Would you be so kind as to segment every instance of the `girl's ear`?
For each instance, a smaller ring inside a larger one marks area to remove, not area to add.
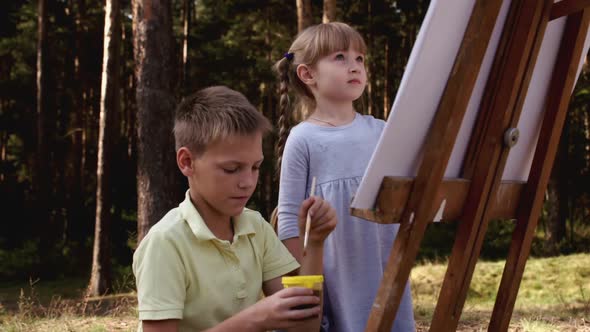
[[[189,149],[185,147],[181,147],[177,152],[176,154],[176,158],[177,164],[180,170],[183,175],[188,177],[192,175],[193,173],[193,156]]]
[[[302,82],[307,85],[311,85],[315,84],[315,73],[310,66],[303,64],[301,64],[297,66],[297,75]]]

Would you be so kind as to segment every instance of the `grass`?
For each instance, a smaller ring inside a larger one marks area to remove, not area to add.
[[[544,309],[558,306],[567,309],[573,309],[579,307],[590,310],[590,254],[577,254],[550,258],[530,259],[527,263],[514,310]],[[476,266],[465,307],[475,310],[489,308],[493,306],[503,271],[504,261],[498,262],[479,262]],[[412,270],[413,294],[415,306],[428,305],[436,302],[446,269],[446,261],[444,264],[438,263],[424,263]]]
[[[137,327],[137,314],[135,293],[124,293],[96,298],[83,298],[85,280],[68,280],[53,282],[32,281],[27,284],[0,284],[0,331],[20,332],[25,331],[84,331],[88,332],[111,331],[135,331]],[[590,257],[589,253],[550,258],[530,259],[527,263],[509,330],[523,332],[566,331],[590,331]],[[458,331],[486,331],[505,262],[479,262],[476,268],[460,322]],[[418,331],[427,331],[446,269],[446,262],[425,262],[414,268],[411,275],[412,289]]]
[[[527,263],[515,305],[511,326],[511,331],[590,331],[590,289],[590,254],[576,254],[550,258],[530,259]],[[503,271],[504,261],[499,262],[479,262],[476,266],[461,319],[461,325],[468,327],[467,331],[480,329],[485,330],[489,321]],[[412,290],[416,319],[422,327],[429,325],[448,264],[444,263],[423,263],[412,270]]]
[[[48,282],[30,281],[27,285],[5,284],[0,289],[0,331],[14,332],[37,331],[84,331],[88,332],[111,331],[135,331],[137,327],[137,321],[136,298],[134,293],[120,293],[112,295],[97,297],[84,297],[86,281],[74,279]]]

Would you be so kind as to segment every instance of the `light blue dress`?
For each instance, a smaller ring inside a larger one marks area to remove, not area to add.
[[[309,196],[312,179],[316,175],[316,195],[330,202],[337,212],[338,224],[336,228],[326,239],[324,253],[325,298],[323,327],[326,332],[355,332],[364,331],[399,225],[381,225],[351,216],[349,212],[350,203],[358,187],[384,126],[385,122],[370,116],[364,116],[357,113],[354,120],[348,124],[336,127],[329,127],[303,122],[293,128],[286,142],[281,170],[278,213],[279,218],[278,233],[281,240],[298,237],[297,215],[301,202]],[[398,332],[414,331],[415,327],[410,287],[408,282],[392,330]]]

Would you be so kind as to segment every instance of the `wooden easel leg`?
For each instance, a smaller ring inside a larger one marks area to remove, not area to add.
[[[400,227],[388,260],[387,266],[374,304],[366,327],[365,331],[376,331],[385,332],[390,331],[402,298],[403,292],[406,284],[415,258],[425,231],[426,223],[419,225],[408,223],[402,223]]]
[[[472,177],[472,183],[461,220],[431,325],[430,331],[455,331],[460,317],[491,214],[492,201],[499,186],[508,154],[508,149],[501,145],[501,138],[505,130],[516,125],[521,111],[548,20],[552,1],[524,0],[514,0],[511,5],[490,77],[488,81],[479,116],[474,132],[479,134],[472,136],[470,160],[466,162],[465,173]]]
[[[489,327],[489,331],[507,331],[532,241],[543,201],[543,195],[547,185],[562,131],[570,98],[577,76],[578,62],[581,57],[590,19],[590,10],[586,9],[568,17],[559,54],[556,63],[549,91],[551,91],[546,103],[545,116],[537,145],[529,179],[522,197],[517,215],[517,226],[514,232],[512,241]]]
[[[365,330],[386,332],[391,330],[407,281],[427,225],[433,218],[439,206],[434,206],[449,158],[466,111],[470,96],[474,86],[503,0],[478,0],[475,5],[453,68],[431,128],[425,143],[424,157],[414,184],[413,189],[401,219],[401,224],[396,238]]]

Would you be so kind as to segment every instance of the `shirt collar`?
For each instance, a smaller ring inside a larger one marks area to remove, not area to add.
[[[191,201],[189,191],[187,190],[184,201],[179,206],[180,212],[182,217],[187,223],[197,239],[206,241],[209,240],[220,240],[210,230],[196,208]],[[251,214],[249,209],[244,208],[244,210],[237,216],[233,218],[234,228],[234,241],[239,236],[254,234],[255,232],[252,222],[248,217]]]

